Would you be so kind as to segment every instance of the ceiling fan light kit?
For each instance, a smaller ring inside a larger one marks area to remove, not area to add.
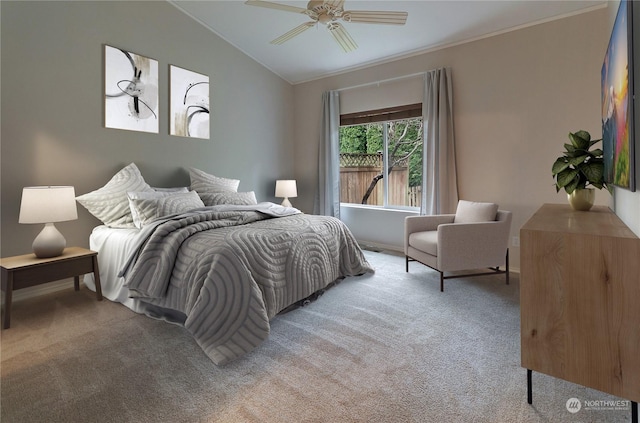
[[[319,23],[325,25],[335,40],[346,53],[357,49],[357,45],[346,29],[338,20],[350,23],[381,24],[392,25],[405,25],[408,12],[394,11],[344,11],[345,0],[310,0],[306,9],[294,6],[259,0],[248,0],[244,4],[307,15],[313,20],[302,24],[271,41],[271,44],[281,44],[293,38]]]

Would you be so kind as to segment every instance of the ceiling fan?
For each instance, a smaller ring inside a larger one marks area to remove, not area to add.
[[[319,23],[324,24],[339,45],[347,52],[357,49],[357,44],[338,20],[355,23],[404,25],[408,16],[408,12],[394,11],[366,11],[362,10],[344,11],[345,0],[312,0],[308,2],[306,9],[299,7],[259,0],[247,0],[245,4],[307,15],[312,20],[296,27],[270,42],[272,44],[281,44],[300,34]]]

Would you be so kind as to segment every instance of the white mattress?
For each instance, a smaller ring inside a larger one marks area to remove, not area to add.
[[[124,278],[118,276],[118,274],[132,253],[136,244],[135,241],[140,230],[138,229],[115,229],[102,225],[93,229],[89,240],[90,249],[98,252],[98,260],[102,292],[104,297],[112,301],[123,303],[128,307],[134,309],[134,300],[128,297],[128,290],[124,286]],[[95,291],[95,282],[93,274],[86,274],[84,278],[85,285],[90,289]]]
[[[182,325],[186,317],[181,313],[152,305],[130,297],[128,288],[124,286],[125,282],[124,278],[118,275],[139,245],[139,236],[142,231],[138,229],[126,229],[112,228],[102,225],[93,229],[89,239],[90,249],[98,252],[98,261],[102,293],[104,297],[112,301],[121,303],[135,312],[147,315],[151,317]],[[95,292],[95,276],[91,273],[84,276],[84,282],[87,288]]]

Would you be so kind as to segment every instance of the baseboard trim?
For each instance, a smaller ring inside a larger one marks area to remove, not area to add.
[[[35,297],[52,293],[74,287],[74,278],[65,279],[31,287],[13,291],[12,299],[12,303]],[[2,304],[4,305],[5,292],[3,290],[2,295]]]
[[[391,251],[391,252],[404,254],[403,249],[395,245],[366,241],[358,241],[358,243],[362,249],[376,252]]]

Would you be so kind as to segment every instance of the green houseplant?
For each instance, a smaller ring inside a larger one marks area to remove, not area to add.
[[[573,208],[579,210],[589,210],[593,204],[595,197],[595,192],[593,188],[601,189],[606,187],[611,193],[611,189],[604,180],[604,167],[603,152],[600,148],[591,150],[592,146],[603,139],[592,140],[589,132],[581,130],[567,135],[571,143],[563,144],[566,150],[563,155],[557,158],[552,167],[552,175],[555,180],[556,191],[565,190],[568,195],[569,201]]]

